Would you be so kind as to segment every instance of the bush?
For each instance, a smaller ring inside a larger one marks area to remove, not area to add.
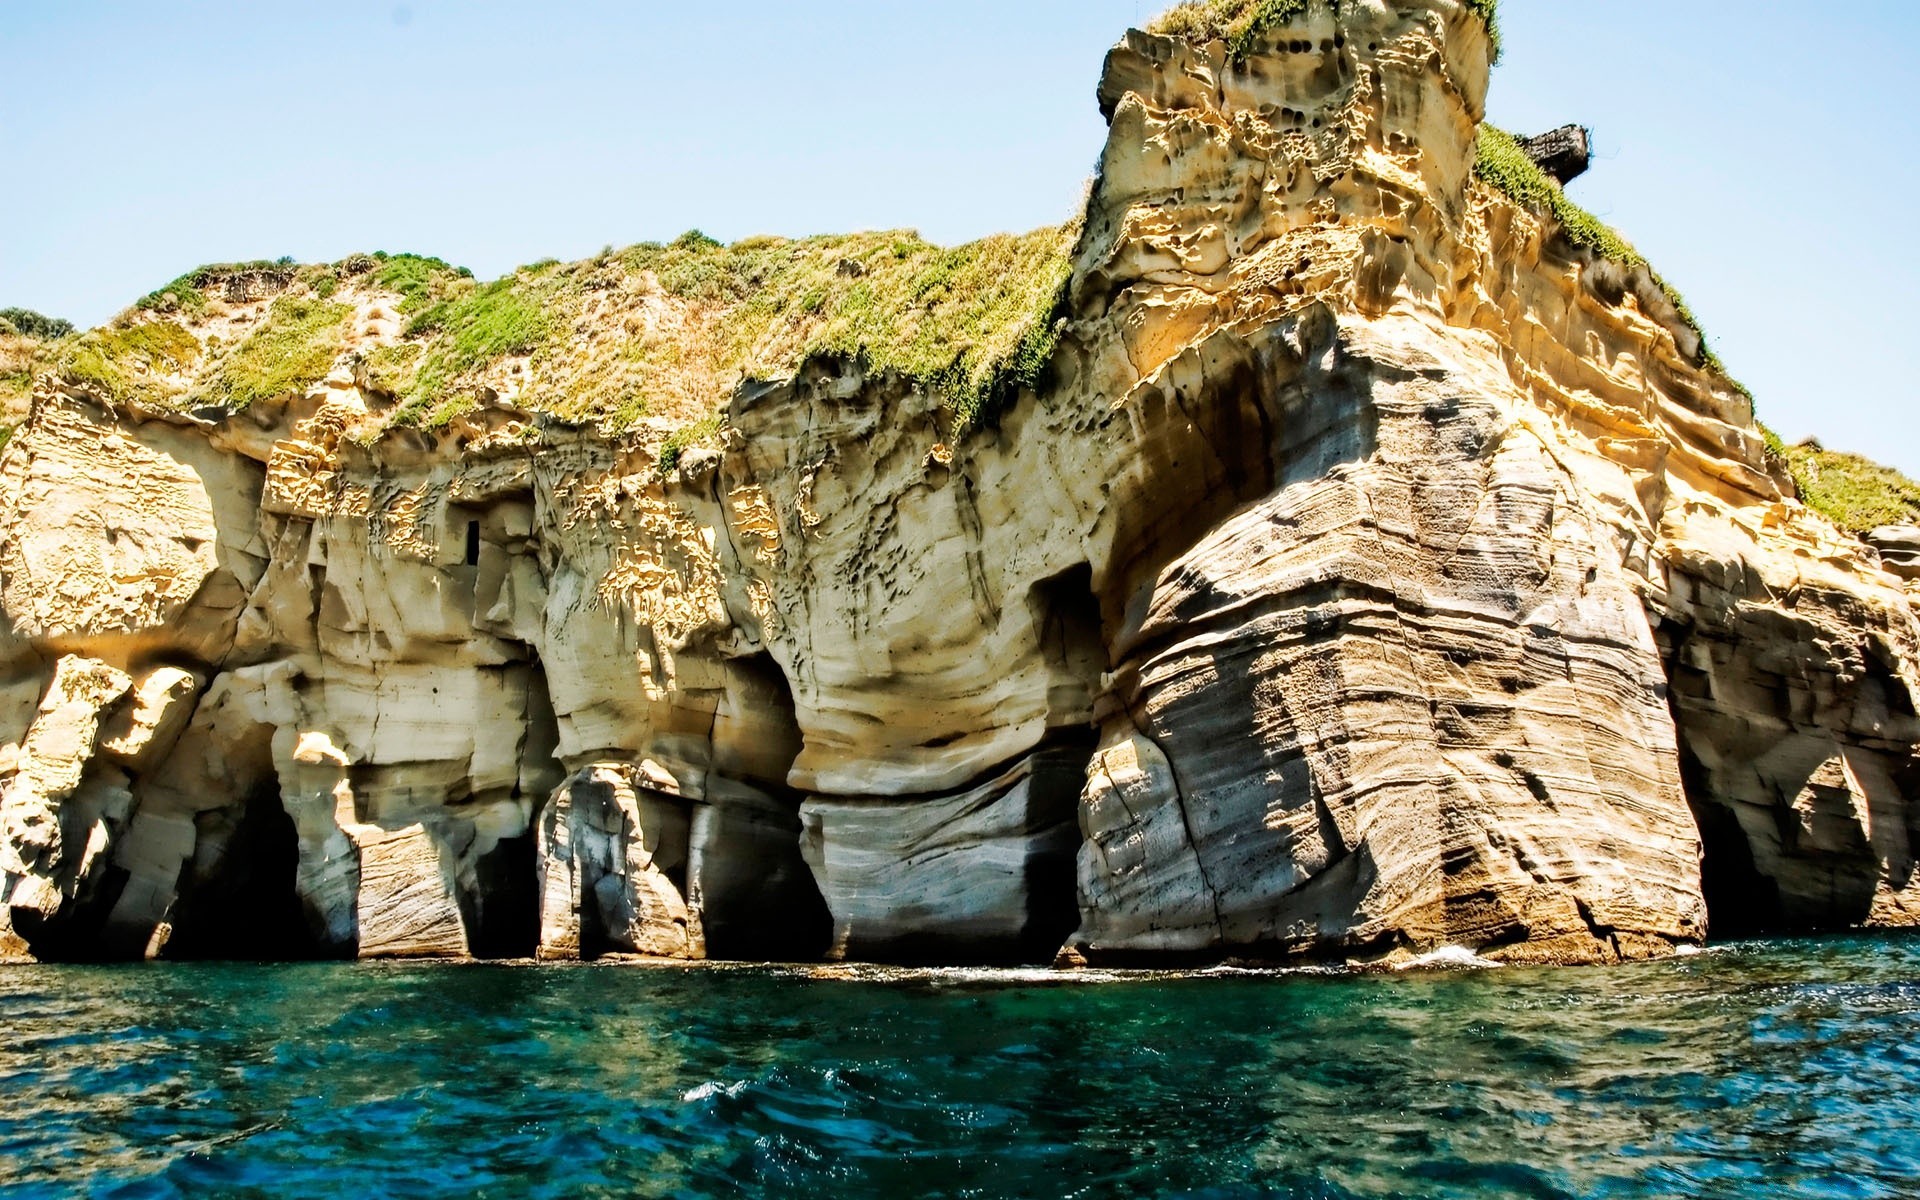
[[[201,344],[188,330],[171,321],[150,321],[138,324],[89,332],[70,344],[55,362],[54,370],[60,377],[102,398],[119,402],[138,400],[150,402],[161,400],[172,390],[155,377],[177,375],[189,370],[201,359]]]
[[[352,309],[348,305],[298,297],[284,297],[273,304],[263,322],[250,336],[220,360],[199,397],[237,412],[255,402],[300,392],[320,382],[330,373],[342,350]]]
[[[662,446],[658,463],[659,473],[664,476],[675,470],[685,451],[700,445],[710,445],[716,441],[723,424],[723,417],[718,412],[703,420],[677,430],[666,439]]]
[[[20,335],[45,340],[53,340],[67,336],[75,331],[73,324],[66,320],[49,317],[31,309],[13,307],[0,310],[0,321],[10,326]]]
[[[1849,533],[1860,534],[1882,526],[1920,523],[1920,485],[1898,472],[1857,455],[1826,450],[1814,442],[1781,448],[1803,502]]]
[[[444,290],[446,282],[458,276],[454,268],[440,258],[408,254],[382,257],[378,271],[373,274],[374,285],[396,292],[402,296],[401,313],[413,313],[432,304]]]

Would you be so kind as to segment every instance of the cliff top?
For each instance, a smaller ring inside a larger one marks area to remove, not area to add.
[[[306,389],[344,371],[391,400],[385,425],[436,428],[490,400],[622,430],[647,417],[682,425],[711,417],[744,379],[790,377],[810,355],[841,355],[920,381],[947,397],[958,425],[968,425],[996,391],[1033,378],[1050,356],[1077,223],[942,248],[902,230],[790,240],[760,236],[725,245],[694,231],[668,244],[646,243],[568,264],[547,259],[486,284],[434,257],[359,254],[329,265],[258,262],[202,267],[153,292],[103,328],[34,348],[37,365],[105,398],[167,409],[241,411],[253,403]]]
[[[355,255],[330,264],[299,265],[288,259],[203,266],[155,290],[100,329],[80,333],[31,313],[0,325],[0,396],[7,428],[23,415],[34,375],[46,372],[111,401],[213,415],[313,388],[330,379],[352,379],[378,401],[366,437],[388,427],[435,429],[491,402],[620,431],[646,421],[668,436],[667,455],[718,430],[718,413],[743,381],[788,378],[812,355],[843,356],[915,380],[944,398],[957,431],[971,426],[996,397],[1038,381],[1056,344],[1079,223],[947,247],[898,231],[791,239],[757,236],[726,245],[693,231],[668,244],[645,243],[573,263],[541,261],[487,283],[437,258],[408,254]],[[1666,320],[1690,358],[1725,374],[1683,299],[1618,232],[1574,202],[1512,135],[1481,126],[1474,176],[1538,218],[1564,247],[1627,267],[1649,312]],[[1893,471],[1862,470],[1782,450],[1809,503],[1849,530],[1887,523],[1888,513],[1912,513],[1913,485]],[[1191,40],[1225,40],[1237,54],[1258,51],[1268,35],[1328,5],[1328,0],[1186,0],[1149,24],[1154,33]],[[1497,0],[1457,0],[1484,20],[1498,48]]]
[[[1827,450],[1815,440],[1786,447],[1770,436],[1771,450],[1784,459],[1803,502],[1851,534],[1863,534],[1881,527],[1920,524],[1920,485],[1900,472],[1855,454]]]
[[[1197,41],[1225,40],[1236,55],[1243,57],[1257,49],[1262,36],[1307,14],[1311,4],[1331,4],[1337,12],[1337,0],[1184,0],[1149,23],[1149,32]],[[1497,16],[1499,0],[1458,0],[1462,7],[1484,19],[1497,58],[1501,47]]]

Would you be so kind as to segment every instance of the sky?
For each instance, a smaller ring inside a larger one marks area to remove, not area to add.
[[[1105,47],[1163,6],[1158,0],[832,0],[687,4],[648,0],[0,0],[0,163],[0,306],[21,305],[91,325],[200,262],[288,256],[318,262],[376,249],[436,254],[488,278],[544,256],[568,259],[697,227],[718,238],[908,227],[946,243],[1071,217],[1105,136],[1093,93]],[[1507,55],[1494,73],[1490,118],[1523,134],[1577,121],[1593,128],[1599,158],[1571,194],[1622,231],[1689,300],[1730,370],[1754,391],[1761,417],[1793,441],[1811,434],[1920,475],[1920,421],[1914,418],[1920,284],[1910,264],[1919,223],[1920,2],[1875,0],[1813,6],[1802,0],[1502,0]]]

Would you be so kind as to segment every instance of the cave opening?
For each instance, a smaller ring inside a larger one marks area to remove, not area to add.
[[[802,795],[787,782],[804,742],[791,685],[775,658],[765,651],[728,662],[727,709],[736,734],[715,740],[715,771],[708,803],[696,811],[692,842],[708,958],[730,961],[814,962],[825,958],[832,938],[832,917],[819,886],[800,851]]]
[[[539,943],[540,923],[536,840],[531,831],[523,836],[505,839],[475,861],[473,891],[461,890],[459,897],[471,955],[481,960],[513,960],[534,958]]]
[[[528,661],[509,670],[524,673],[526,704],[518,775],[508,799],[520,804],[529,817],[526,829],[520,836],[502,838],[474,861],[472,887],[461,887],[458,897],[471,954],[482,960],[524,960],[536,956],[541,934],[539,849],[536,833],[542,807],[566,776],[557,754],[560,732],[546,671],[537,651],[527,646]]]
[[[241,806],[200,814],[198,848],[172,917],[173,931],[163,951],[166,959],[192,961],[306,961],[334,956],[310,924],[297,890],[299,847],[295,823],[284,808],[276,783],[263,782],[248,792]]]
[[[1736,810],[1716,797],[1708,768],[1690,748],[1693,727],[1687,716],[1689,704],[1705,704],[1713,698],[1713,679],[1705,669],[1688,664],[1688,627],[1664,622],[1655,628],[1668,680],[1668,700],[1678,745],[1682,791],[1701,840],[1701,888],[1707,911],[1708,935],[1715,940],[1734,940],[1783,932],[1786,920],[1778,883],[1757,868],[1749,835]]]
[[[1029,609],[1047,669],[1047,736],[1033,758],[1029,782],[1028,834],[1035,840],[1026,862],[1027,922],[1018,947],[1022,961],[1043,962],[1053,959],[1080,924],[1076,864],[1081,842],[1078,808],[1099,738],[1095,712],[1110,665],[1102,607],[1094,590],[1091,565],[1081,564],[1036,584],[1029,595]]]
[[[480,562],[481,550],[481,523],[477,520],[469,520],[466,525],[465,564],[469,566],[478,566]]]

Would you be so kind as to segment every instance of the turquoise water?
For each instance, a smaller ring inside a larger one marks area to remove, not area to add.
[[[1499,970],[1379,977],[1211,974],[1048,981],[1044,973],[703,970],[343,965],[0,969],[0,1196],[792,1196],[825,1197],[1920,1196],[1920,940],[1847,939],[1740,946],[1666,964],[1562,972]]]

